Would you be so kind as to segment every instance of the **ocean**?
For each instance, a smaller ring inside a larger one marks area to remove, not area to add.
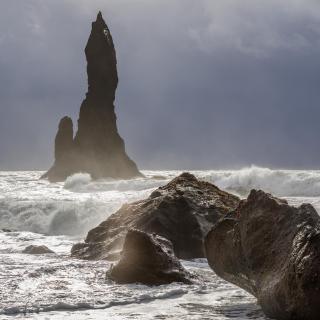
[[[51,183],[39,179],[43,172],[37,171],[26,171],[6,172],[2,171],[0,178],[0,319],[73,319],[77,320],[100,319],[192,319],[266,319],[254,298],[244,291],[217,277],[209,267],[205,259],[181,262],[187,269],[200,275],[202,280],[192,285],[174,284],[151,287],[136,284],[128,285],[117,285],[104,277],[111,264],[105,261],[82,261],[70,257],[70,250],[73,244],[83,240],[89,230],[97,225],[118,209],[123,204],[147,197],[154,189],[166,183],[183,171],[142,171],[146,177],[127,181],[104,180],[92,181],[88,174],[77,174],[68,178],[64,183]],[[239,170],[220,170],[192,171],[197,177],[215,184],[221,188],[234,193],[244,198],[252,188],[261,189],[287,199],[290,204],[297,205],[306,202],[313,204],[319,213],[320,205],[320,171],[310,170],[274,170],[252,166]],[[30,244],[45,245],[54,251],[56,255],[33,255],[23,254],[22,250]]]

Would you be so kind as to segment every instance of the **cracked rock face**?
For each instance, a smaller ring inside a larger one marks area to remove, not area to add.
[[[215,225],[206,238],[205,244],[208,261],[213,270],[222,278],[246,290],[256,297],[266,315],[272,318],[281,319],[302,319],[312,320],[319,319],[320,309],[320,218],[314,208],[307,203],[297,208],[288,205],[285,200],[278,199],[261,191],[252,190],[247,200],[242,201],[234,214],[221,220]]]
[[[98,226],[90,231],[84,243],[76,244],[72,249],[72,255],[79,258],[88,259],[108,259],[112,260],[116,253],[121,251],[127,232],[131,227],[148,233],[154,233],[171,241],[175,255],[179,258],[188,259],[205,257],[203,241],[207,233],[220,218],[236,208],[240,200],[239,198],[226,192],[207,182],[201,181],[189,173],[184,173],[164,186],[157,189],[146,199],[125,205]]]
[[[88,86],[88,91],[85,99],[82,103],[78,123],[78,130],[74,138],[73,135],[73,124],[71,118],[65,117],[61,120],[56,138],[55,149],[55,162],[53,166],[42,178],[47,178],[51,181],[63,181],[70,175],[79,172],[85,172],[90,174],[94,178],[102,178],[106,177],[126,179],[141,175],[136,165],[126,154],[124,142],[120,136],[117,129],[115,109],[114,105],[115,95],[118,83],[116,52],[111,34],[108,27],[103,19],[102,15],[99,11],[96,21],[92,23],[92,30],[85,51],[87,62]]]
[[[171,242],[164,238],[133,229],[130,229],[126,235],[121,257],[120,261],[109,271],[107,275],[116,282],[121,284],[130,283],[140,283],[148,285],[159,285],[168,284],[174,282],[180,282],[188,284],[192,283],[191,279],[192,277],[183,267],[177,257],[174,256]]]

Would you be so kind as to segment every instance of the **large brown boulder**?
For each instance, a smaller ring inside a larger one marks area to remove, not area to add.
[[[213,270],[222,278],[241,287],[257,297],[259,303],[268,317],[279,319],[287,319],[314,320],[319,319],[320,311],[320,217],[310,204],[304,204],[297,208],[288,205],[285,200],[278,199],[261,191],[252,190],[246,201],[242,201],[235,213],[219,221],[207,236],[205,243],[208,261]]]
[[[126,235],[120,261],[109,271],[107,275],[116,282],[121,284],[130,283],[140,283],[148,285],[157,285],[168,284],[174,282],[180,282],[190,284],[192,276],[184,269],[177,257],[174,256],[171,242],[164,238],[155,235],[151,235],[141,231],[130,229]]]
[[[136,165],[126,154],[124,142],[118,133],[114,103],[118,81],[116,53],[112,37],[109,29],[99,12],[96,21],[92,23],[92,30],[85,51],[87,62],[88,86],[88,91],[85,99],[82,103],[78,123],[78,130],[74,138],[73,135],[73,124],[71,119],[66,117],[61,120],[56,138],[55,149],[55,162],[53,166],[42,178],[47,178],[51,181],[64,181],[68,176],[78,172],[85,172],[91,174],[92,178],[102,178],[106,177],[126,179],[141,175]]]
[[[222,217],[236,208],[240,200],[235,196],[221,190],[210,183],[198,180],[195,176],[189,173],[184,173],[164,186],[157,189],[146,199],[125,205],[98,226],[88,233],[85,243],[77,244],[72,248],[73,256],[86,259],[109,259],[114,257],[115,253],[121,251],[126,234],[129,229],[133,228],[150,233],[154,233],[171,241],[177,258],[188,259],[205,257],[204,244],[204,238],[214,224]]]

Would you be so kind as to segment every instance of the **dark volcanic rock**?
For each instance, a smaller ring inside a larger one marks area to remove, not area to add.
[[[46,175],[51,181],[57,181],[62,180],[70,174],[74,165],[74,158],[75,154],[74,150],[73,133],[73,126],[72,119],[68,117],[63,117],[60,122],[58,131],[55,140],[55,162],[54,166],[50,169]]]
[[[73,127],[72,120],[66,117],[61,120],[55,142],[55,162],[53,166],[42,178],[47,178],[51,181],[63,181],[70,175],[79,172],[87,172],[94,178],[101,178],[105,177],[120,178],[126,179],[141,175],[136,165],[126,154],[124,142],[118,133],[114,108],[115,93],[118,85],[117,65],[116,54],[112,37],[110,32],[99,11],[96,21],[92,23],[92,30],[87,44],[85,50],[87,60],[88,90],[86,97],[81,106],[78,124],[78,131],[73,138]]]
[[[256,296],[266,315],[278,319],[303,319],[312,320],[319,319],[320,311],[320,217],[310,204],[304,204],[297,208],[290,206],[284,201],[263,192],[252,190],[247,200],[241,202],[233,218],[225,218],[218,222],[207,236],[205,242],[207,257],[210,265],[216,273],[224,279],[237,285]]]
[[[190,284],[192,276],[184,269],[177,257],[174,256],[171,242],[166,239],[155,235],[151,235],[141,231],[130,229],[126,236],[120,261],[107,273],[110,278],[118,283],[136,283],[136,282],[148,285],[157,285],[168,284],[174,282],[181,282]]]
[[[61,119],[59,126],[58,132],[55,139],[55,158],[58,163],[65,161],[64,158],[67,152],[65,151],[71,151],[73,147],[73,126],[72,119],[68,117],[65,117]]]
[[[31,245],[27,247],[22,251],[22,253],[29,254],[53,254],[56,253],[47,247],[43,245],[39,246],[33,245]]]
[[[149,198],[130,204],[125,205],[98,226],[90,231],[87,236],[85,243],[75,245],[71,251],[74,256],[86,259],[109,259],[109,255],[121,250],[127,231],[132,228],[159,235],[171,241],[173,245],[174,251],[177,257],[185,259],[199,258],[205,256],[203,242],[206,235],[215,223],[223,216],[236,208],[240,200],[235,196],[221,190],[208,182],[200,181],[194,176],[188,173],[184,173],[170,182],[165,186],[159,188],[150,195]]]

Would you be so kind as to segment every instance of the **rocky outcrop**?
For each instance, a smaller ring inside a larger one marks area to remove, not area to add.
[[[36,245],[29,245],[31,246],[27,246],[22,252],[22,253],[27,254],[39,255],[44,254],[54,254],[56,253],[47,247],[43,245],[38,246]]]
[[[53,166],[42,178],[47,178],[51,181],[63,181],[70,175],[79,172],[85,172],[90,174],[94,178],[101,178],[106,177],[126,179],[141,175],[136,165],[126,154],[124,142],[118,133],[114,108],[115,93],[117,88],[118,82],[116,52],[111,34],[99,11],[96,21],[92,23],[92,30],[87,44],[85,50],[87,60],[88,90],[86,97],[81,106],[77,134],[73,137],[73,124],[70,118],[66,117],[61,120],[55,142],[55,162]]]
[[[73,124],[72,119],[68,117],[65,117],[60,120],[58,132],[55,139],[55,158],[58,163],[62,163],[66,160],[63,158],[67,155],[66,150],[69,150],[71,154],[72,153],[73,145]]]
[[[73,137],[73,124],[72,119],[68,117],[65,117],[60,120],[58,131],[55,140],[55,163],[53,167],[48,172],[45,177],[47,177],[52,181],[57,181],[62,180],[66,177],[72,172],[74,165],[75,153]]]
[[[127,232],[120,260],[106,275],[116,282],[121,284],[130,283],[140,283],[148,285],[157,285],[168,284],[174,282],[180,282],[190,284],[192,276],[184,269],[177,257],[174,256],[171,242],[164,238],[155,235],[151,235],[141,231],[132,229]]]
[[[312,320],[319,319],[320,306],[320,217],[310,204],[304,204],[297,208],[288,205],[286,201],[278,199],[261,191],[252,190],[247,200],[242,201],[234,214],[219,221],[207,236],[205,242],[207,257],[210,265],[217,274],[224,279],[245,289],[257,298],[267,316],[278,319],[291,319]]]
[[[236,208],[240,200],[235,196],[221,190],[208,182],[200,181],[192,174],[184,173],[166,185],[157,189],[146,199],[125,205],[98,226],[90,231],[84,243],[76,244],[72,249],[73,256],[86,259],[109,259],[114,258],[116,252],[120,252],[127,232],[131,227],[148,233],[154,233],[171,241],[176,256],[183,259],[188,259],[205,257],[203,241],[207,233],[220,218]]]

